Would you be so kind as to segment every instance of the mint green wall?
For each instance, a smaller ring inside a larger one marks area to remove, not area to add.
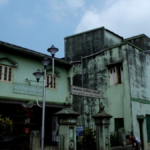
[[[130,50],[130,54],[128,56],[129,67],[130,75],[130,80],[131,92],[131,96],[132,98],[143,99],[149,101],[150,101],[150,85],[149,87],[150,79],[150,56],[146,54],[144,54],[138,50],[134,48],[134,49],[130,46],[128,46],[128,49],[132,49]]]
[[[114,118],[124,118],[124,126],[126,131],[131,131],[131,111],[130,94],[129,81],[128,68],[128,64],[126,56],[126,44],[109,49],[106,49],[106,50],[96,55],[83,60],[84,83],[84,87],[92,89],[101,90],[102,94],[101,100],[100,101],[102,101],[105,107],[106,112],[112,115],[114,117],[113,118],[109,120],[111,121],[110,130],[112,133],[114,130]],[[90,98],[85,98],[84,96],[84,121],[86,125],[91,124],[89,125],[93,125],[95,124],[93,119],[88,117],[94,115],[99,112],[99,100],[98,99]],[[116,62],[120,62],[118,61],[122,61],[123,65],[123,68],[124,84],[110,85],[109,80],[109,73],[107,65]],[[74,107],[76,111],[80,112],[80,107],[81,103],[76,103],[81,101],[81,97],[74,97]],[[79,64],[74,64],[74,78],[79,74],[81,74],[81,65]],[[83,120],[82,116],[78,117],[78,124],[82,124]],[[76,84],[77,82],[75,79],[73,84]],[[89,124],[87,120],[91,119]],[[80,83],[80,78],[79,81]]]
[[[31,79],[31,86],[36,86],[36,80],[34,75],[33,77],[33,72],[36,72],[38,68],[41,71],[43,71],[43,66],[39,58],[33,56],[31,57],[23,54],[21,55],[18,54],[18,55],[10,53],[6,53],[5,51],[1,51],[0,54],[1,58],[4,57],[8,57],[14,60],[18,63],[18,65],[15,69],[14,67],[13,83],[0,82],[0,98],[6,98],[16,100],[24,100],[35,101],[36,97],[36,95],[31,95],[15,93],[13,91],[13,85],[14,83],[18,83],[24,85],[29,85],[25,78],[27,77],[30,81]],[[69,97],[68,84],[68,82],[67,77],[71,77],[71,71],[70,73],[71,68],[69,69],[66,68],[68,67],[61,67],[55,64],[55,69],[60,72],[61,76],[59,77],[57,77],[57,88],[56,90],[46,89],[46,102],[55,103],[64,103],[66,99],[66,97]],[[43,87],[43,76],[40,80],[39,86]],[[9,65],[10,62],[7,62],[3,60],[3,63],[0,59],[0,63],[2,63]],[[42,101],[42,96],[39,96],[39,101]],[[50,68],[52,63],[50,63],[50,64],[48,68]]]
[[[140,138],[140,136],[139,123],[137,119],[137,115],[144,115],[142,116],[150,115],[150,85],[149,87],[150,79],[150,56],[147,54],[141,53],[143,52],[131,46],[128,46],[128,59],[129,67],[130,81],[130,85],[132,105],[132,120],[133,132],[135,135],[136,136]],[[147,133],[146,120],[145,118],[142,125],[143,127],[142,131],[143,133],[144,147],[145,149],[148,148],[147,139]]]
[[[132,110],[133,126],[133,131],[134,135],[140,139],[140,136],[139,123],[137,119],[137,115],[144,115],[145,117],[145,114],[150,114],[150,104],[146,104],[137,102],[132,102]],[[143,132],[142,130],[143,134],[143,142],[145,143],[143,143],[146,150],[149,146],[148,141],[147,129],[146,120],[145,118],[143,121],[142,127],[143,126],[142,128]]]

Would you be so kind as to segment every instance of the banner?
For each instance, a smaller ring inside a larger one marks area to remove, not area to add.
[[[74,86],[72,84],[71,89],[72,90],[70,90],[72,95],[85,96],[86,97],[97,98],[101,98],[101,94],[100,90],[94,90],[80,87]]]

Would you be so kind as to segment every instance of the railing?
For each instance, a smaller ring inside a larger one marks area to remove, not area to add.
[[[62,135],[58,135],[60,136],[47,136],[46,135],[44,144],[45,150],[64,150],[64,136]]]

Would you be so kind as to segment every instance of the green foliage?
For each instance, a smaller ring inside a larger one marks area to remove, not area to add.
[[[82,139],[81,142],[81,147],[87,150],[96,149],[96,142],[95,135],[95,131],[91,130],[93,129],[88,128],[83,131],[83,136],[80,138]]]
[[[23,133],[23,129],[26,128],[32,128],[30,127],[34,124],[28,123],[24,123],[23,120],[29,117],[28,116],[27,114],[32,112],[30,111],[32,110],[23,109],[25,108],[22,108],[15,110],[14,117],[15,125],[14,123],[15,129],[14,128],[15,132],[14,133],[16,137],[14,141],[13,140],[15,147],[16,148],[18,149],[29,150],[30,134]]]
[[[110,134],[110,140],[111,146],[119,146],[119,133],[115,132],[112,134]]]
[[[12,133],[14,129],[14,125],[13,121],[9,118],[7,117],[3,118],[1,114],[0,117],[0,141],[4,139],[5,136],[11,134]]]
[[[24,108],[22,107],[18,107],[18,109],[13,112],[12,111],[11,118],[10,120],[8,117],[5,118],[0,115],[0,148],[16,150],[29,150],[30,134],[26,134],[28,133],[23,131],[27,131],[28,128],[31,132],[33,124],[32,125],[29,121],[29,116],[32,117],[32,111],[29,109]],[[25,121],[26,118],[26,123]]]

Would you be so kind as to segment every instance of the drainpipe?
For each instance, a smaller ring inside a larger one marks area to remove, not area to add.
[[[81,103],[81,107],[82,121],[82,126],[84,126],[84,100],[82,95],[82,102],[81,100],[82,105]],[[82,89],[83,87],[83,57],[81,55],[81,73],[82,77],[81,75],[81,79]]]

